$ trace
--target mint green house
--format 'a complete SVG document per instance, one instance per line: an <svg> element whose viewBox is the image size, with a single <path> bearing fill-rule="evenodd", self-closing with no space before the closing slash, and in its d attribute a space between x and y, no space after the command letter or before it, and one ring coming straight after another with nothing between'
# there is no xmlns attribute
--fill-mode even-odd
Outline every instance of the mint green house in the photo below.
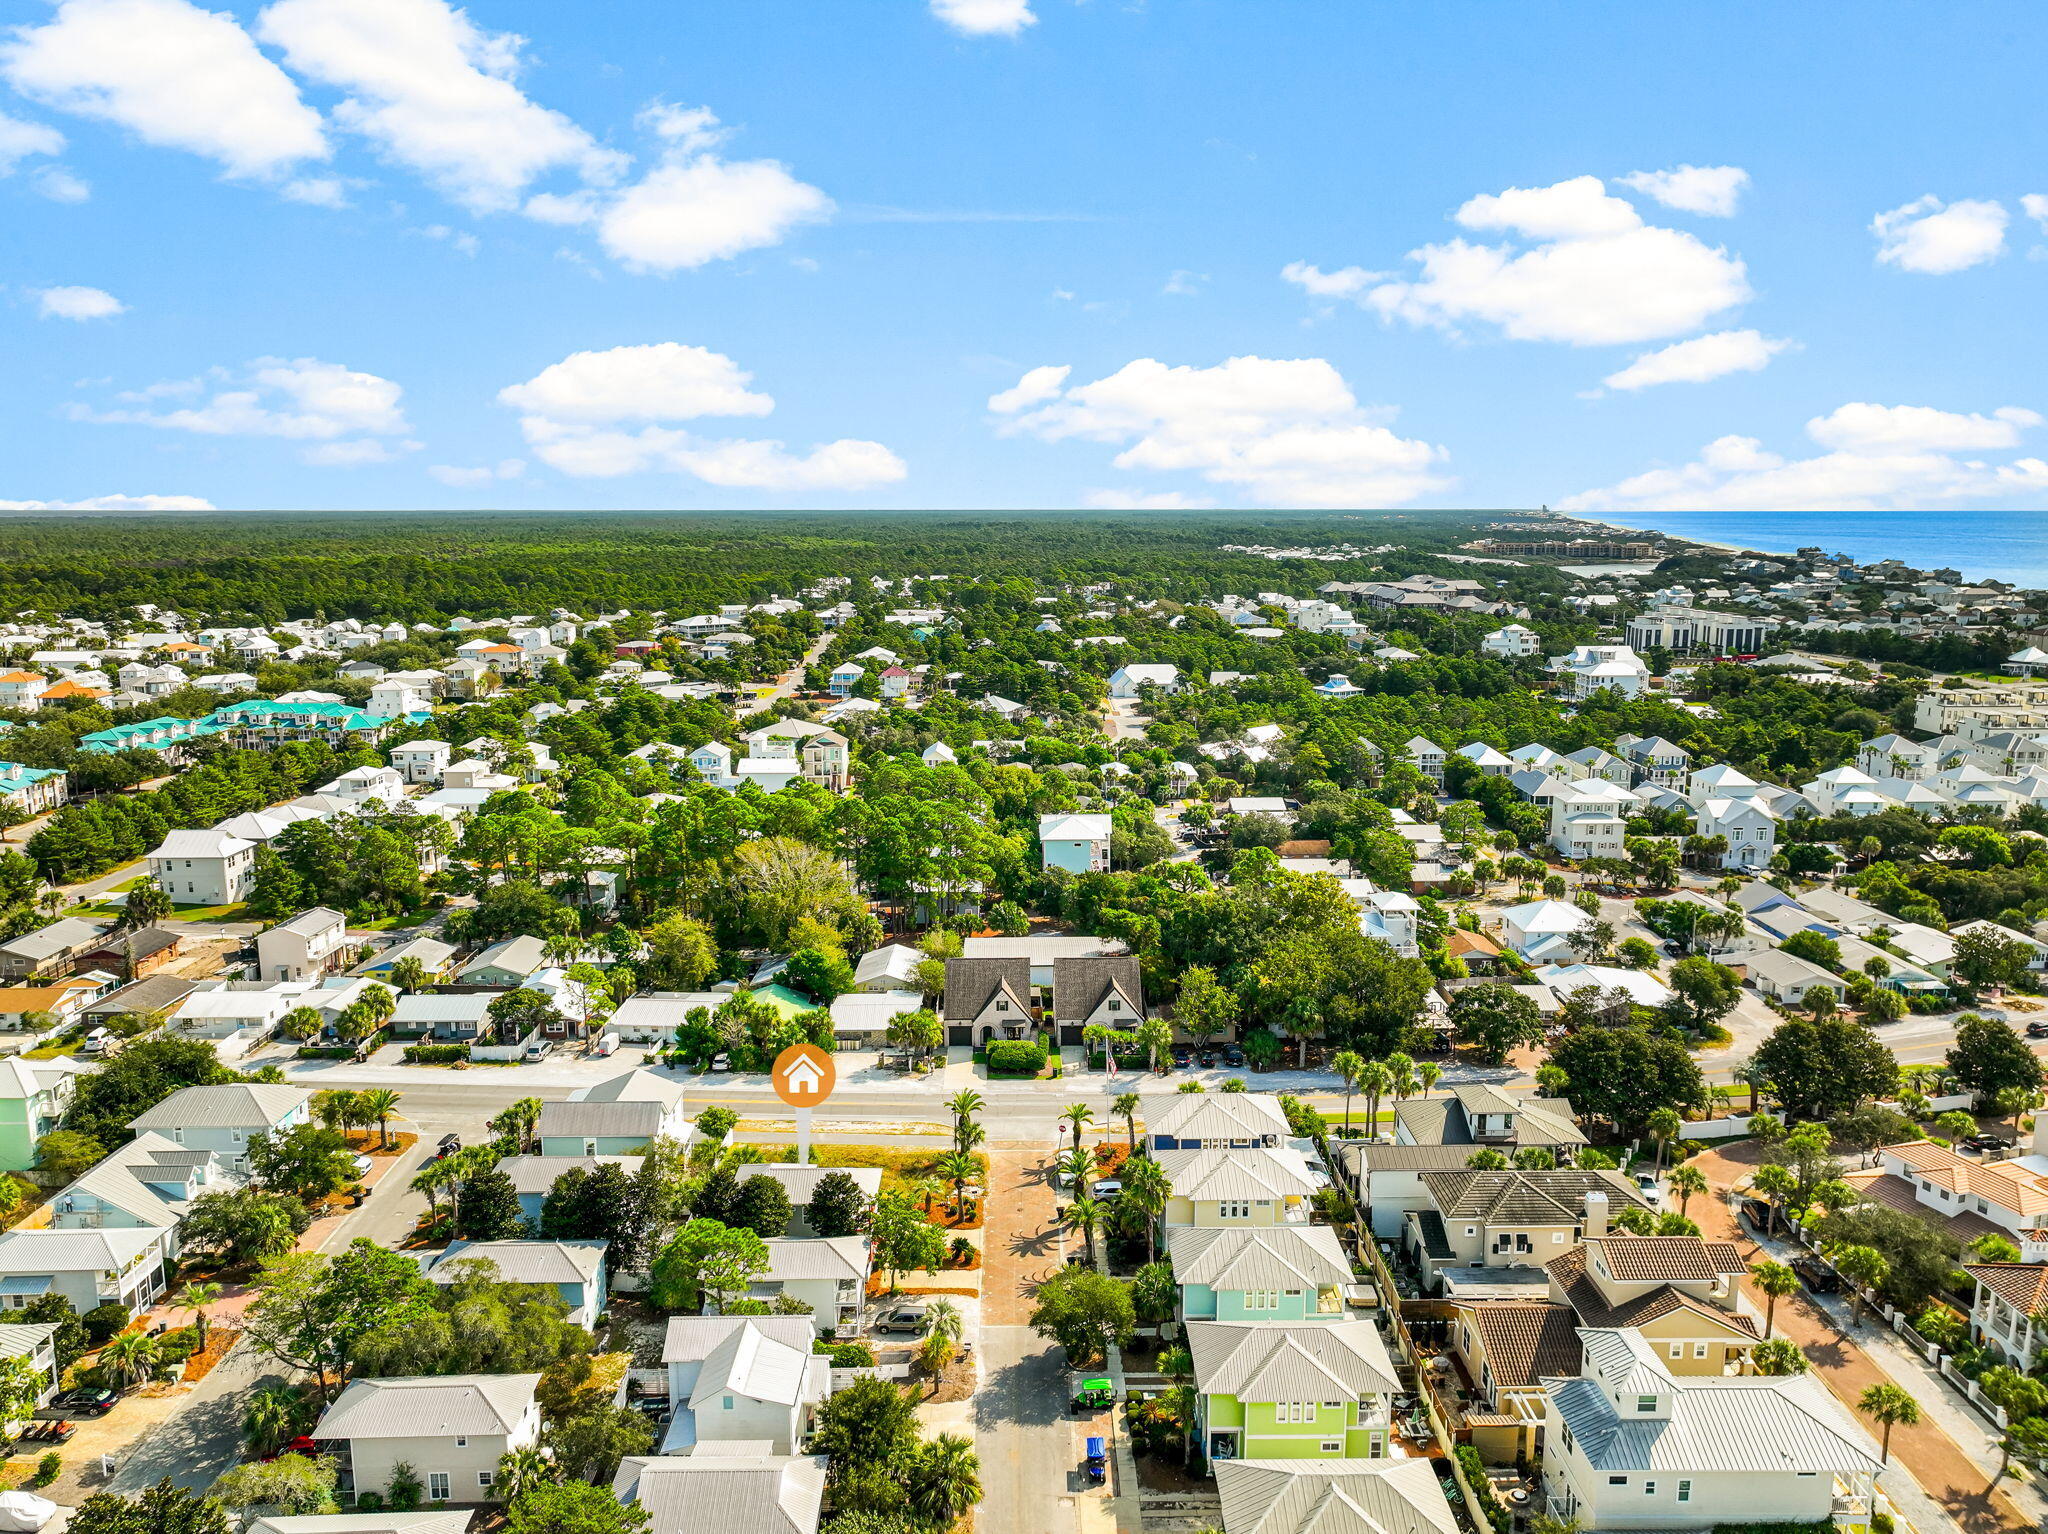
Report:
<svg viewBox="0 0 2048 1534"><path fill-rule="evenodd" d="M1244 1227L1173 1226L1166 1229L1168 1253L1180 1288L1180 1314L1183 1321L1341 1322L1348 1318L1344 1289L1354 1276L1333 1230L1325 1225Z"/></svg>
<svg viewBox="0 0 2048 1534"><path fill-rule="evenodd" d="M1192 1322L1186 1329L1194 1364L1198 1432L1210 1459L1373 1459L1388 1456L1392 1397L1399 1388L1393 1364L1373 1322Z"/></svg>
<svg viewBox="0 0 2048 1534"><path fill-rule="evenodd" d="M27 1060L15 1055L0 1061L0 1171L26 1171L36 1164L36 1141L56 1127L72 1097L77 1076L92 1068L89 1064L63 1056L42 1060Z"/></svg>

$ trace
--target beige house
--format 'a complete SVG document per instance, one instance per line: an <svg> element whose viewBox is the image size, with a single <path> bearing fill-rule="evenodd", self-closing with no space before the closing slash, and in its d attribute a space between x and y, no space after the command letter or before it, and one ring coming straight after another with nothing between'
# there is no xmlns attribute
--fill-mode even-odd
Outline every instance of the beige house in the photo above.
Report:
<svg viewBox="0 0 2048 1534"><path fill-rule="evenodd" d="M1636 1189L1619 1172L1575 1170L1460 1170L1419 1174L1428 1205L1406 1212L1401 1239L1434 1291L1452 1269L1540 1268L1578 1244L1584 1234L1606 1234L1610 1209L1625 1204L1647 1207Z"/></svg>
<svg viewBox="0 0 2048 1534"><path fill-rule="evenodd" d="M1166 1226L1215 1226L1307 1224L1310 1214L1310 1199L1324 1184L1299 1152L1290 1149L1250 1148L1226 1150L1175 1150L1155 1154L1173 1189L1163 1218Z"/></svg>
<svg viewBox="0 0 2048 1534"><path fill-rule="evenodd" d="M1747 1266L1735 1244L1684 1237L1598 1236L1589 1230L1582 1245L1546 1265L1552 1300L1571 1307L1580 1326L1605 1329L1628 1327L1639 1333L1675 1375L1739 1375L1747 1370L1749 1354L1761 1337L1760 1319L1739 1286Z"/></svg>
<svg viewBox="0 0 2048 1534"><path fill-rule="evenodd" d="M944 1019L948 1044L982 1044L994 1039L1021 1039L1029 1036L1035 1024L1030 960L1022 957L997 958L956 958L945 961Z"/></svg>
<svg viewBox="0 0 2048 1534"><path fill-rule="evenodd" d="M540 1374L355 1379L321 1417L311 1436L323 1443L346 1445L342 1458L354 1490L387 1493L395 1470L406 1465L421 1482L426 1501L476 1505L490 1499L500 1457L509 1451L536 1446L540 1438L541 1414L534 1395Z"/></svg>

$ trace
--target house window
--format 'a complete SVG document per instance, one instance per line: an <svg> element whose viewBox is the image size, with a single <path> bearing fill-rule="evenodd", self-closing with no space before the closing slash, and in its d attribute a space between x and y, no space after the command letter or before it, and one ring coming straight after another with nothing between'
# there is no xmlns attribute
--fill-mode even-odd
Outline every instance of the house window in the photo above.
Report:
<svg viewBox="0 0 2048 1534"><path fill-rule="evenodd" d="M1657 1488L1657 1483L1653 1480L1645 1482L1644 1489L1646 1496L1654 1496Z"/></svg>
<svg viewBox="0 0 2048 1534"><path fill-rule="evenodd" d="M1654 1395L1643 1395L1638 1397L1636 1409L1640 1412L1652 1412L1657 1408L1658 1397Z"/></svg>
<svg viewBox="0 0 2048 1534"><path fill-rule="evenodd" d="M1629 1478L1625 1475L1610 1475L1608 1478L1608 1484L1614 1486L1626 1486L1629 1482Z"/></svg>
<svg viewBox="0 0 2048 1534"><path fill-rule="evenodd" d="M1684 1345L1682 1341L1674 1341L1669 1344L1669 1358L1677 1361L1683 1357Z"/></svg>
<svg viewBox="0 0 2048 1534"><path fill-rule="evenodd" d="M1121 1001L1112 998L1107 1005L1107 1010L1112 1013L1116 1013L1121 1011Z"/></svg>
<svg viewBox="0 0 2048 1534"><path fill-rule="evenodd" d="M998 999L995 1005L996 1012L1006 1012L1010 1009L1007 1000Z"/></svg>
<svg viewBox="0 0 2048 1534"><path fill-rule="evenodd" d="M1693 1357L1697 1360L1705 1360L1708 1355L1708 1343L1704 1341L1694 1343Z"/></svg>
<svg viewBox="0 0 2048 1534"><path fill-rule="evenodd" d="M427 1482L428 1497L430 1501L449 1501L451 1487L450 1473L443 1471L434 1471L428 1473Z"/></svg>
<svg viewBox="0 0 2048 1534"><path fill-rule="evenodd" d="M735 1398L731 1395L726 1395L722 1397L722 1410L729 1411L735 1409Z"/></svg>
<svg viewBox="0 0 2048 1534"><path fill-rule="evenodd" d="M1676 1500L1682 1504L1691 1501L1692 1482L1688 1480L1680 1480L1677 1484L1677 1491Z"/></svg>
<svg viewBox="0 0 2048 1534"><path fill-rule="evenodd" d="M1226 1200L1218 1202L1219 1219L1249 1219L1251 1212L1250 1201L1240 1200Z"/></svg>
<svg viewBox="0 0 2048 1534"><path fill-rule="evenodd" d="M1320 1452L1327 1454L1337 1454L1342 1452L1343 1445L1341 1440L1322 1440L1320 1446Z"/></svg>
<svg viewBox="0 0 2048 1534"><path fill-rule="evenodd" d="M494 1485L494 1470L479 1470L477 1474L477 1482L480 1489L488 1491Z"/></svg>
<svg viewBox="0 0 2048 1534"><path fill-rule="evenodd" d="M466 1436L458 1436L455 1440L455 1447L462 1448L467 1446L467 1440Z"/></svg>

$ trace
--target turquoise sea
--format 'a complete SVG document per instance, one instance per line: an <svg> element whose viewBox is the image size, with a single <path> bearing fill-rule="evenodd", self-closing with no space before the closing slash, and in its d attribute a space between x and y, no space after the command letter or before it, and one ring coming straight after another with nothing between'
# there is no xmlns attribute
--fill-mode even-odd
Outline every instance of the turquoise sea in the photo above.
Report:
<svg viewBox="0 0 2048 1534"><path fill-rule="evenodd" d="M1998 578L2031 588L2048 588L2048 510L1939 510L1861 511L1750 511L1622 514L1607 520L1703 541L1728 543L1767 552L1786 552L1812 545L1866 562L1893 556L1920 569L1954 568L1970 579Z"/></svg>

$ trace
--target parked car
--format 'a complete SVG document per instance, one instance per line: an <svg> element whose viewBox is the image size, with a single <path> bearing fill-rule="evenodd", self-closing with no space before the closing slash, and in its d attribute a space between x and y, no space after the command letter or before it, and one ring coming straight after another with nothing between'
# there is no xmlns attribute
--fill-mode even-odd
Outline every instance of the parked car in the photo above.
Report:
<svg viewBox="0 0 2048 1534"><path fill-rule="evenodd" d="M1203 1069L1214 1068L1218 1062L1218 1052L1212 1048L1203 1048L1197 1051L1196 1058L1197 1062Z"/></svg>
<svg viewBox="0 0 2048 1534"><path fill-rule="evenodd" d="M120 1399L118 1392L110 1389L90 1387L77 1387L60 1393L51 1399L46 1410L68 1417L97 1417L105 1415Z"/></svg>
<svg viewBox="0 0 2048 1534"><path fill-rule="evenodd" d="M1123 1191L1122 1181L1115 1179L1104 1179L1094 1182L1091 1191L1093 1197L1100 1201L1109 1201L1120 1197Z"/></svg>
<svg viewBox="0 0 2048 1534"><path fill-rule="evenodd" d="M1772 1217L1772 1207L1763 1200L1752 1198L1745 1198L1740 1207L1741 1213L1757 1231L1761 1232L1770 1228Z"/></svg>
<svg viewBox="0 0 2048 1534"><path fill-rule="evenodd" d="M1841 1281L1834 1273L1816 1258L1809 1256L1803 1256L1794 1260L1791 1265L1798 1276L1808 1289L1819 1294L1836 1293L1841 1287Z"/></svg>
<svg viewBox="0 0 2048 1534"><path fill-rule="evenodd" d="M1662 1194L1656 1177L1653 1173L1641 1172L1634 1175L1634 1181L1638 1192L1652 1207L1662 1202Z"/></svg>
<svg viewBox="0 0 2048 1534"><path fill-rule="evenodd" d="M2048 1037L2048 1021L2037 1020L2028 1023L2025 1028L2025 1032L2028 1037L2037 1038Z"/></svg>
<svg viewBox="0 0 2048 1534"><path fill-rule="evenodd" d="M317 1442L309 1436L301 1435L283 1444L268 1455L262 1456L264 1463L272 1462L287 1455L298 1455L306 1457L317 1457Z"/></svg>
<svg viewBox="0 0 2048 1534"><path fill-rule="evenodd" d="M1184 1045L1174 1045L1170 1052L1173 1065L1180 1069L1185 1069L1192 1065L1194 1057L1194 1053L1191 1047Z"/></svg>
<svg viewBox="0 0 2048 1534"><path fill-rule="evenodd" d="M461 1138L456 1134L451 1132L443 1136L437 1144L436 1159L442 1159L453 1154L462 1148Z"/></svg>
<svg viewBox="0 0 2048 1534"><path fill-rule="evenodd" d="M898 1306L876 1323L875 1328L876 1333L907 1333L920 1336L924 1331L927 1323L927 1308L920 1304Z"/></svg>
<svg viewBox="0 0 2048 1534"><path fill-rule="evenodd" d="M709 1071L716 1073L723 1073L730 1070L730 1064L728 1055L722 1052L713 1055L709 1064Z"/></svg>
<svg viewBox="0 0 2048 1534"><path fill-rule="evenodd" d="M525 1063L535 1063L543 1060L553 1052L554 1046L549 1040L537 1040L525 1049L522 1058Z"/></svg>
<svg viewBox="0 0 2048 1534"><path fill-rule="evenodd" d="M1239 1046L1234 1044L1223 1047L1223 1064L1229 1068L1242 1068L1246 1062L1246 1057L1243 1051Z"/></svg>
<svg viewBox="0 0 2048 1534"><path fill-rule="evenodd" d="M366 1154L358 1153L352 1156L352 1163L355 1174L358 1178L367 1177L374 1169L374 1161Z"/></svg>
<svg viewBox="0 0 2048 1534"><path fill-rule="evenodd" d="M1960 1147L1967 1151L1981 1153L2006 1150L2010 1148L2014 1142L1998 1134L1989 1132L1982 1132L1966 1137L1960 1141Z"/></svg>

